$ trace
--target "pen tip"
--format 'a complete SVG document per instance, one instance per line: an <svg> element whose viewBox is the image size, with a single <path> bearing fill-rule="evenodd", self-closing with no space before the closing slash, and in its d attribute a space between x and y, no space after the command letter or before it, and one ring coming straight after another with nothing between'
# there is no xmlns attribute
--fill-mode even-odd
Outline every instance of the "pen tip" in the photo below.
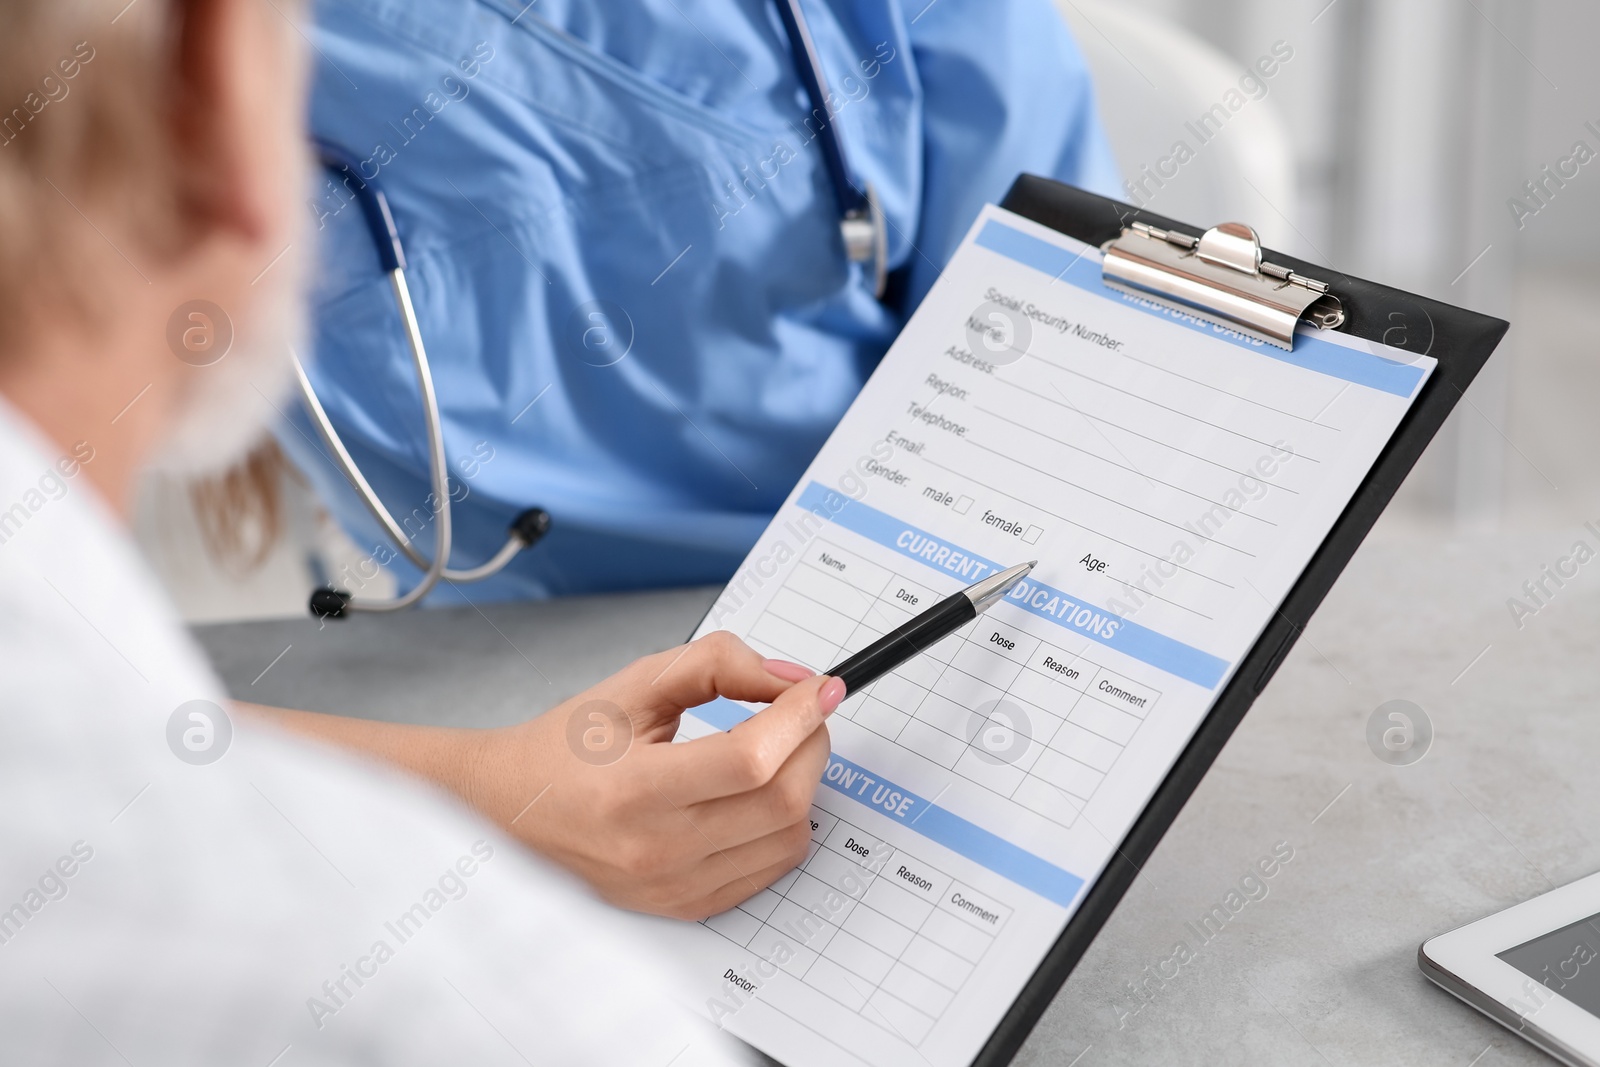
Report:
<svg viewBox="0 0 1600 1067"><path fill-rule="evenodd" d="M1039 560L1032 560L1027 562L1027 566L1031 569L1037 566Z"/></svg>

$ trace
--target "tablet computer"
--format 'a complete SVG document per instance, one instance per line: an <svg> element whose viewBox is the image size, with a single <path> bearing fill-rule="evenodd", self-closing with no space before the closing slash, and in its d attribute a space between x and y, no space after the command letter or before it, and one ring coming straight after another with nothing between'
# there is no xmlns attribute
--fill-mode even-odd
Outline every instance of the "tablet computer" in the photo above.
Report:
<svg viewBox="0 0 1600 1067"><path fill-rule="evenodd" d="M805 863L738 907L697 924L664 925L661 937L686 964L685 993L710 1020L788 1067L1007 1064L1503 331L1507 324L1259 249L1247 227L1229 227L1220 244L1247 253L1208 273L1195 258L1200 230L1052 181L1023 176L1001 204L987 207L696 632L729 629L762 652L823 671L953 591L1017 562L1037 558L1039 567L980 619L845 701L828 723L832 751L812 814L813 845ZM1285 287L1327 285L1343 314L1273 342L1177 304L1108 285L1103 244L1116 239L1144 273L1166 271L1180 297L1241 276L1274 301ZM760 710L722 700L686 712L681 738L732 728ZM707 465L742 478L738 445L708 447Z"/></svg>
<svg viewBox="0 0 1600 1067"><path fill-rule="evenodd" d="M1418 949L1418 966L1431 981L1563 1062L1578 1067L1600 1067L1600 877L1597 873L1424 942Z"/></svg>

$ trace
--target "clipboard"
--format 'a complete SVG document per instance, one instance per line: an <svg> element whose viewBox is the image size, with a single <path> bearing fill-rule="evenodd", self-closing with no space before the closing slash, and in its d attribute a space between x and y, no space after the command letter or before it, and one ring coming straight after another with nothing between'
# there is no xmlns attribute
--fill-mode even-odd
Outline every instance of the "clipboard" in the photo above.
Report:
<svg viewBox="0 0 1600 1067"><path fill-rule="evenodd" d="M1122 897L1258 694L1264 689L1315 610L1440 426L1508 329L1508 323L1326 269L1263 248L1250 227L1231 223L1204 230L1054 181L1023 174L998 207L1015 226L985 210L968 242L1015 261L1036 269L1094 291L1117 290L1197 331L1227 334L1224 346L1283 349L1281 363L1313 361L1335 348L1347 354L1358 347L1368 375L1391 378L1388 387L1370 376L1365 383L1409 402L1385 438L1372 437L1361 456L1359 484L1323 513L1326 535L1302 541L1304 567L1278 572L1283 599L1247 650L1230 664L1172 641L1159 647L1179 650L1186 658L1170 663L1168 672L1215 693L1191 732L1173 738L1167 770L1129 821L1121 842L1079 895L1069 874L1001 842L1011 852L1010 881L1071 909L1059 933L1017 992L1001 1012L994 1024L969 1061L975 1067L997 1067L1009 1063ZM985 576L966 569L969 563L995 570L998 565L947 543L942 549L907 520L854 503L815 481L797 487L790 502L805 510L825 506L845 529L870 539L887 531L896 541L877 539L878 547L899 546L900 555L968 578ZM912 821L931 811L936 822L966 838L995 835L910 791L892 793L898 813L913 812ZM1101 628L1102 645L1141 627L1122 616L1112 620L1084 606L1065 604L1073 626ZM711 728L724 729L751 713L722 700L687 713ZM1384 344L1433 367L1417 384L1394 388L1392 376L1421 373L1372 350L1364 342ZM1051 231L1101 255L1099 267L1040 239ZM866 774L861 766L834 755L823 782L846 794L834 775ZM897 386L885 365L856 402L865 406L876 385L879 398ZM1031 614L1066 626L1054 605L1069 598L1061 594L1048 602L1029 600ZM1114 692L1123 700L1143 704L1145 698L1123 678ZM1344 335L1336 342L1309 342L1306 331ZM1019 552L1038 534L1032 527L1014 543ZM696 631L719 622L715 604ZM919 345L912 322L899 341ZM760 576L759 542L740 575L755 563ZM1092 344L1121 344L1103 334L1090 334ZM857 409L852 407L835 436L843 435ZM1043 598L1063 591L1046 587L1033 591ZM1357 467L1350 466L1345 487L1357 481ZM1145 630L1139 640L1168 641ZM1052 671L1061 671L1063 663L1044 661ZM1036 228L1032 236L1017 229L1018 225ZM930 879L912 877L924 889ZM917 830L928 837L929 822Z"/></svg>
<svg viewBox="0 0 1600 1067"><path fill-rule="evenodd" d="M1258 261L1278 265L1320 283L1317 299L1333 294L1338 308L1323 302L1316 311L1325 328L1438 359L1438 365L1349 504L1154 795L1031 979L974 1061L974 1067L998 1067L1010 1063L1260 693L1431 440L1508 330L1509 323L1257 247ZM1022 174L1003 199L1001 207L1091 245L1112 246L1138 225L1200 241L1199 228L1049 179ZM1220 283L1211 307L1193 299L1181 302L1198 313L1243 328L1237 308L1249 295L1227 290L1228 272L1244 275L1236 266L1205 272ZM1199 293L1200 286L1178 284L1176 292ZM1144 294L1161 300L1160 290L1144 289ZM1317 300L1304 301L1308 313Z"/></svg>

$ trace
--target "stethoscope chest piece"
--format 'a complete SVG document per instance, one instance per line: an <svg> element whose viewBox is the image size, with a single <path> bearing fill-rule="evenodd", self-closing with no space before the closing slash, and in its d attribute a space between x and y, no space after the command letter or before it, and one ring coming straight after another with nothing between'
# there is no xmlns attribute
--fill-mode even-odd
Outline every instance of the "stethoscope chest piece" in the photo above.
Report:
<svg viewBox="0 0 1600 1067"><path fill-rule="evenodd" d="M881 300L886 292L887 282L887 244L886 221L873 186L867 182L865 196L865 206L851 211L842 217L840 225L847 257L851 262L873 263L874 296Z"/></svg>

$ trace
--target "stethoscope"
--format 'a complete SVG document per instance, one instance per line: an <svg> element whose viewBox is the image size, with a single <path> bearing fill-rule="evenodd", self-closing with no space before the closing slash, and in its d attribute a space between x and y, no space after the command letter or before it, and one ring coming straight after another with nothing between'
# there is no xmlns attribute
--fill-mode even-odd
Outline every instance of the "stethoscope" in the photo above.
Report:
<svg viewBox="0 0 1600 1067"><path fill-rule="evenodd" d="M294 357L294 368L305 406L336 463L369 512L407 559L424 573L406 594L392 598L359 597L330 585L317 588L310 597L310 612L318 618L340 618L351 612L383 612L400 610L418 603L442 581L460 585L480 581L499 573L523 550L539 542L551 525L549 512L533 506L516 516L500 549L477 567L462 569L448 567L452 538L451 494L440 412L428 358L407 283L405 252L386 197L378 181L360 176L357 161L335 145L319 141L316 146L322 167L339 173L358 203L384 272L388 275L407 338L422 401L432 496L436 500L434 550L431 558L419 550L367 481L326 413L298 356ZM791 46L796 70L819 125L818 142L837 203L844 250L849 262L872 262L874 293L881 300L887 284L887 240L885 219L871 183L857 186L829 103L830 91L799 0L777 0L776 6Z"/></svg>

